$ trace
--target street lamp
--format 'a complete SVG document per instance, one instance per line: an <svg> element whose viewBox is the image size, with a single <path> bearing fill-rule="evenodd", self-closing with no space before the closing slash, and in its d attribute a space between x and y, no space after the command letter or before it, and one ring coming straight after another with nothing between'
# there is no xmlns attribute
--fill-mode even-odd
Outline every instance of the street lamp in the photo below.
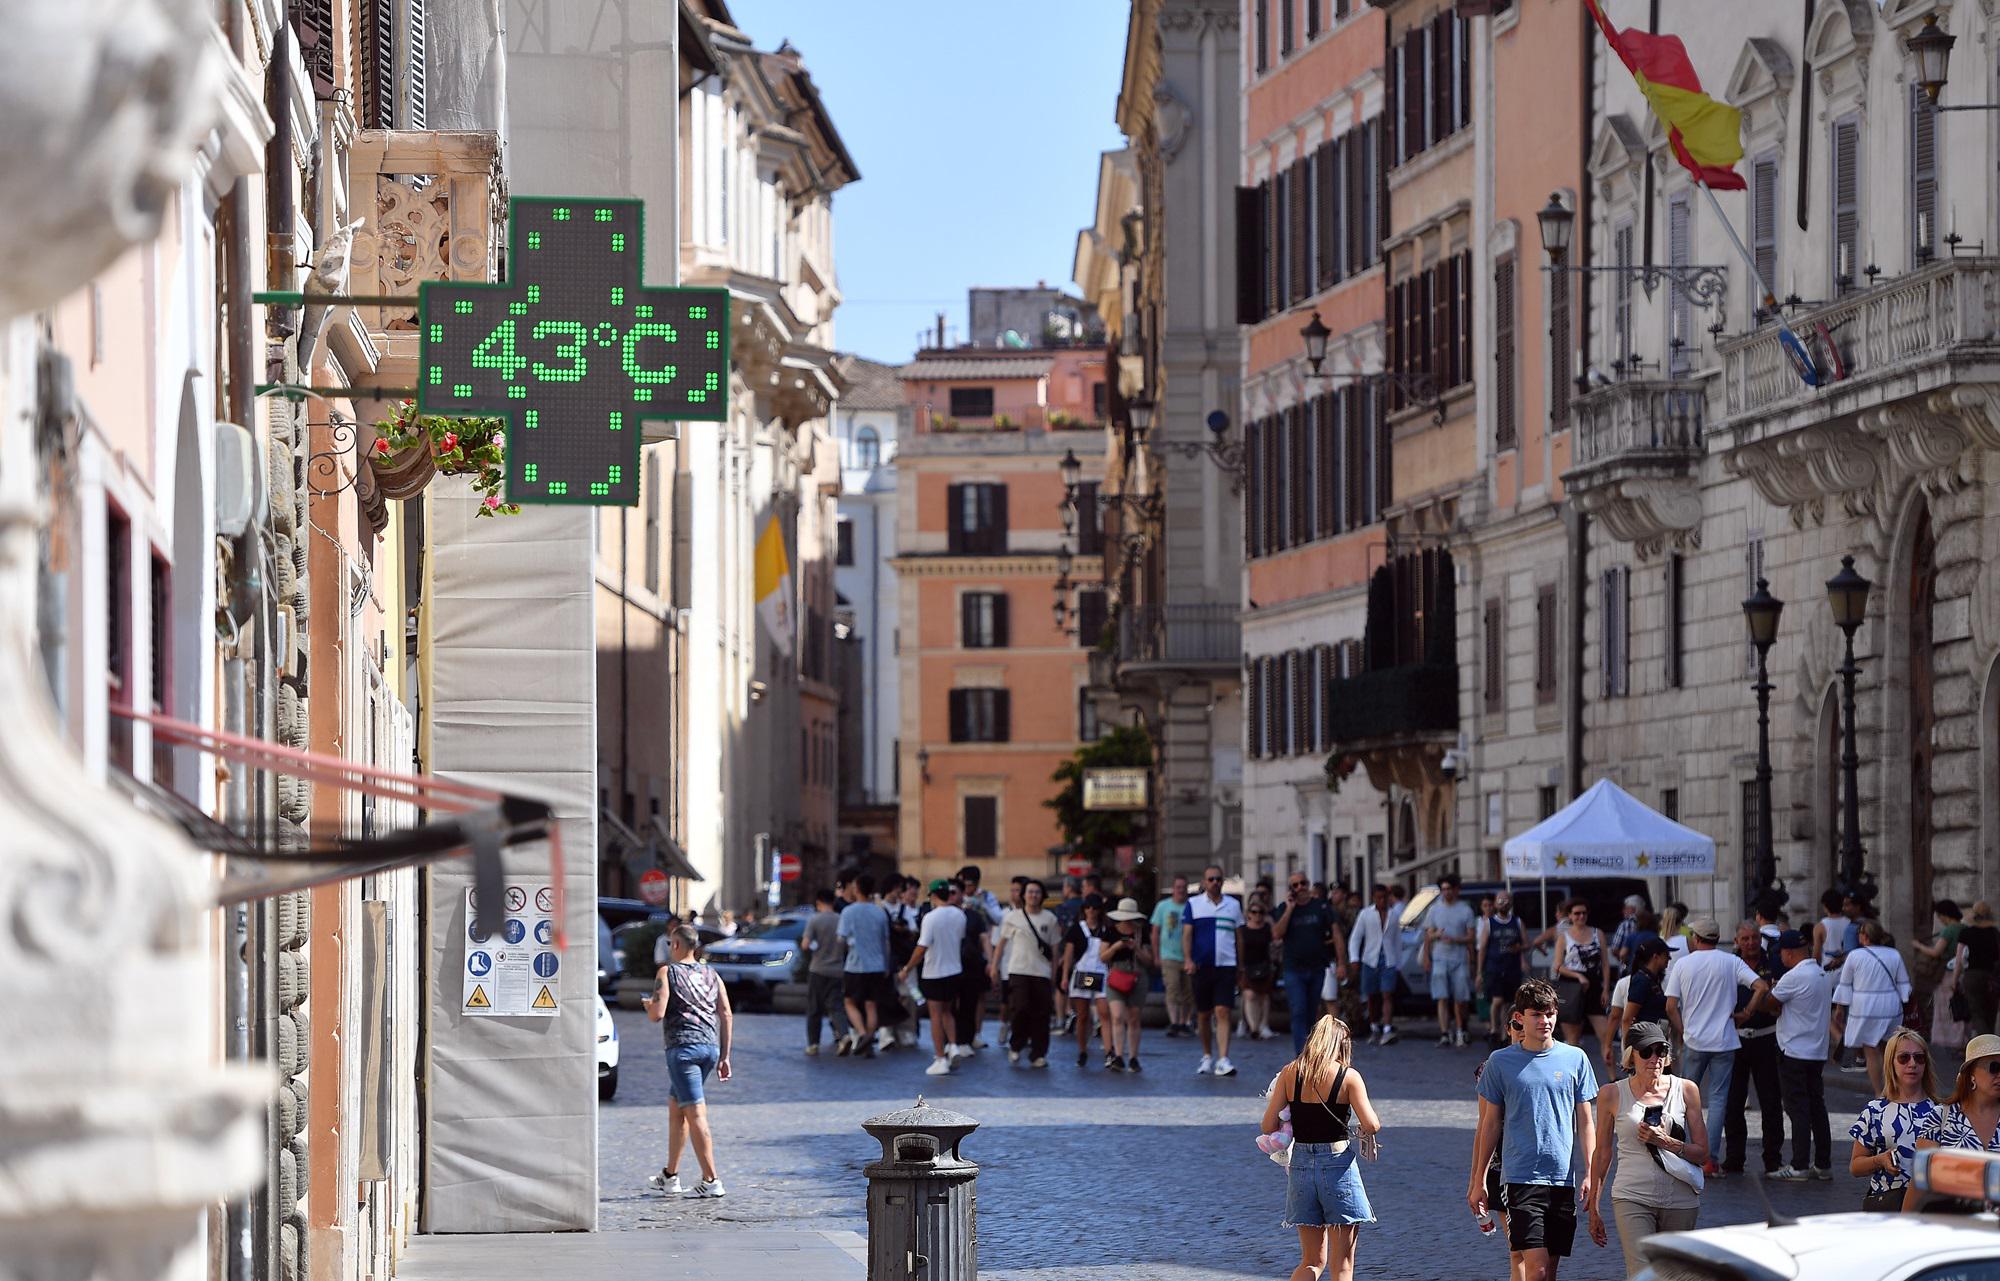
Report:
<svg viewBox="0 0 2000 1281"><path fill-rule="evenodd" d="M1858 765L1855 686L1859 669L1854 656L1854 634L1865 620L1870 583L1855 571L1853 556L1842 556L1842 570L1827 582L1826 589L1835 622L1845 636L1845 655L1840 671L1843 688L1843 748L1840 762L1845 792L1843 797L1840 890L1866 905L1876 892L1864 868L1864 854L1859 835L1858 800Z"/></svg>
<svg viewBox="0 0 2000 1281"><path fill-rule="evenodd" d="M1370 372L1326 373L1322 371L1331 332L1315 310L1300 331L1309 370L1308 377L1330 380L1342 380L1368 384L1385 384L1397 388L1410 402L1432 401L1432 423L1440 425L1445 421L1444 390L1437 378L1427 371L1400 372L1387 370ZM1227 426L1217 427L1213 414L1210 420L1210 427L1219 432Z"/></svg>
<svg viewBox="0 0 2000 1281"><path fill-rule="evenodd" d="M1166 440L1154 443L1158 452L1175 454L1190 460L1204 454L1229 478L1232 493L1239 493L1243 465L1244 443L1230 438L1230 419L1226 411L1216 410L1207 414L1206 425L1211 438L1205 441L1189 440Z"/></svg>
<svg viewBox="0 0 2000 1281"><path fill-rule="evenodd" d="M1319 313L1314 310L1309 321L1300 331L1304 342L1308 364L1313 375L1318 375L1322 368L1331 331L1321 320Z"/></svg>
<svg viewBox="0 0 2000 1281"><path fill-rule="evenodd" d="M1769 741L1769 697L1773 688L1767 676L1767 654L1776 636L1784 603L1769 593L1767 580L1759 577L1754 594L1742 604L1751 642L1757 654L1757 678L1753 688L1756 694L1758 710L1758 754L1756 772L1758 791L1758 826L1754 875L1756 896L1775 892L1781 905L1787 895L1778 884L1773 843L1771 804L1772 774Z"/></svg>
<svg viewBox="0 0 2000 1281"><path fill-rule="evenodd" d="M1145 442L1152 426L1155 408L1154 401L1142 395L1126 401L1127 419L1133 433L1141 444Z"/></svg>
<svg viewBox="0 0 2000 1281"><path fill-rule="evenodd" d="M1073 493L1081 481L1082 464L1072 449L1067 451L1058 466L1066 493Z"/></svg>
<svg viewBox="0 0 2000 1281"><path fill-rule="evenodd" d="M1544 251L1551 260L1559 262L1566 258L1572 243L1575 213L1563 203L1559 193L1552 193L1547 204L1537 213Z"/></svg>
<svg viewBox="0 0 2000 1281"><path fill-rule="evenodd" d="M1906 48L1916 58L1918 70L1917 78L1932 104L1936 105L1947 80L1949 56L1957 38L1939 28L1936 13L1927 14L1922 27L1905 41Z"/></svg>

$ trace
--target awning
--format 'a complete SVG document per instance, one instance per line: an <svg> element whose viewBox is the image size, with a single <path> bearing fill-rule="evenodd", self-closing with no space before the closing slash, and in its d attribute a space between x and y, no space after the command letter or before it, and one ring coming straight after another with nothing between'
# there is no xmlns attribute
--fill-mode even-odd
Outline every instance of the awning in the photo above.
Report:
<svg viewBox="0 0 2000 1281"><path fill-rule="evenodd" d="M669 876L697 882L705 879L693 866L658 815L651 815L638 831L607 809L600 807L600 855L615 855L636 875L655 868L664 870Z"/></svg>
<svg viewBox="0 0 2000 1281"><path fill-rule="evenodd" d="M651 826L656 835L656 852L662 867L672 876L696 882L705 881L704 877L692 864L682 849L668 831L663 821L657 815L651 818Z"/></svg>

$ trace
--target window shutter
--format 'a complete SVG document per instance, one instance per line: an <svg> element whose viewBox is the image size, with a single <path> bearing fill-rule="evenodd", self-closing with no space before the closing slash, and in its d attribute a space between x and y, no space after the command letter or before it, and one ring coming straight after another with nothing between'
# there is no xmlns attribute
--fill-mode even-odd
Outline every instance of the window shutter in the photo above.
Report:
<svg viewBox="0 0 2000 1281"><path fill-rule="evenodd" d="M966 511L966 484L948 484L947 489L947 544L949 552L963 554L968 550Z"/></svg>
<svg viewBox="0 0 2000 1281"><path fill-rule="evenodd" d="M1668 372L1670 377L1680 377L1692 367L1692 352L1693 313L1691 300L1684 289L1670 281L1669 294ZM1685 192L1671 199L1668 206L1668 246L1669 264L1676 267L1691 265L1692 204Z"/></svg>
<svg viewBox="0 0 2000 1281"><path fill-rule="evenodd" d="M1255 0L1254 15L1254 68L1260 74L1269 68L1269 16L1268 12L1270 0Z"/></svg>
<svg viewBox="0 0 2000 1281"><path fill-rule="evenodd" d="M1549 431L1555 432L1569 429L1573 361L1570 314L1569 275L1567 271L1549 272Z"/></svg>
<svg viewBox="0 0 2000 1281"><path fill-rule="evenodd" d="M1938 190L1936 148L1939 114L1920 84L1909 86L1911 105L1910 159L1911 187L1909 204L1912 270L1921 265L1935 252L1937 243L1936 220Z"/></svg>
<svg viewBox="0 0 2000 1281"><path fill-rule="evenodd" d="M335 79L336 62L334 26L334 0L291 0L289 12L299 54L312 82L315 97L321 99L331 97L339 86Z"/></svg>
<svg viewBox="0 0 2000 1281"><path fill-rule="evenodd" d="M1374 485L1374 502L1368 514L1368 523L1375 523L1393 501L1393 430L1384 413L1377 392L1372 388L1363 388L1359 394L1364 420L1364 439L1373 441L1372 457L1369 463Z"/></svg>
<svg viewBox="0 0 2000 1281"><path fill-rule="evenodd" d="M363 22L363 53L362 116L363 128L395 129L394 109L395 95L395 0L367 0Z"/></svg>
<svg viewBox="0 0 2000 1281"><path fill-rule="evenodd" d="M1011 742L1011 691L1006 689L988 690L992 703L993 734L990 741L999 742Z"/></svg>
<svg viewBox="0 0 2000 1281"><path fill-rule="evenodd" d="M1292 710L1293 726L1292 741L1294 754L1304 754L1313 750L1314 740L1311 719L1311 705L1308 654L1305 650L1290 651L1289 659L1292 672Z"/></svg>
<svg viewBox="0 0 2000 1281"><path fill-rule="evenodd" d="M1751 196L1751 247L1756 268L1765 288L1775 292L1778 283L1777 242L1779 170L1775 155L1757 158L1752 167ZM1753 314L1761 309L1763 301L1759 297L1751 299ZM1625 305L1629 310L1629 291ZM1919 97L1922 91L1913 87Z"/></svg>
<svg viewBox="0 0 2000 1281"><path fill-rule="evenodd" d="M1349 387L1340 390L1346 471L1346 498L1345 529L1353 530L1367 523L1365 515L1367 475L1365 459L1368 451L1364 448L1360 409L1361 389Z"/></svg>
<svg viewBox="0 0 2000 1281"><path fill-rule="evenodd" d="M1010 646L1009 597L1005 592L993 594L990 598L992 614L992 636L991 645L1003 648Z"/></svg>
<svg viewBox="0 0 2000 1281"><path fill-rule="evenodd" d="M1470 373L1464 366L1459 342L1461 286L1460 278L1461 258L1455 255L1439 266L1440 285L1443 296L1444 322L1440 339L1441 358L1440 372L1444 385L1456 387L1466 380Z"/></svg>
<svg viewBox="0 0 2000 1281"><path fill-rule="evenodd" d="M968 695L972 692L964 689L952 689L948 694L949 726L949 739L953 742L961 742L968 741L969 733L969 704Z"/></svg>
<svg viewBox="0 0 2000 1281"><path fill-rule="evenodd" d="M1263 684L1261 660L1253 658L1248 662L1247 683L1246 714L1244 718L1246 729L1246 752L1253 759L1260 759L1264 756L1263 745L1261 708L1263 696Z"/></svg>
<svg viewBox="0 0 2000 1281"><path fill-rule="evenodd" d="M1403 87L1402 100L1403 160L1408 161L1423 151L1427 145L1425 130L1427 99L1424 83L1425 28L1407 30L1403 46Z"/></svg>
<svg viewBox="0 0 2000 1281"><path fill-rule="evenodd" d="M1276 685L1276 663L1270 655L1260 659L1264 669L1264 688L1260 710L1262 715L1265 753L1274 758L1283 754L1283 748L1277 737L1275 709L1278 701Z"/></svg>
<svg viewBox="0 0 2000 1281"><path fill-rule="evenodd" d="M1515 447L1517 440L1517 357L1515 337L1516 314L1515 287L1516 258L1508 253L1496 262L1494 274L1495 316L1495 448L1502 451Z"/></svg>
<svg viewBox="0 0 2000 1281"><path fill-rule="evenodd" d="M1263 515L1265 545L1268 552L1274 552L1285 548L1283 524L1281 518L1286 484L1281 415L1274 414L1264 421L1264 448L1267 470L1267 482Z"/></svg>
<svg viewBox="0 0 2000 1281"><path fill-rule="evenodd" d="M1322 6L1325 0L1305 0L1305 24L1306 38L1310 40L1318 36L1322 28Z"/></svg>
<svg viewBox="0 0 2000 1281"><path fill-rule="evenodd" d="M1318 505L1316 535L1322 537L1339 534L1338 504L1340 473L1334 418L1335 397L1331 394L1323 394L1314 401L1314 423L1318 446Z"/></svg>
<svg viewBox="0 0 2000 1281"><path fill-rule="evenodd" d="M1385 69L1384 104L1382 119L1385 123L1384 139L1387 149L1383 163L1384 170L1397 166L1401 159L1401 135L1400 124L1402 117L1401 81L1403 62L1403 45L1397 44L1389 47Z"/></svg>
<svg viewBox="0 0 2000 1281"><path fill-rule="evenodd" d="M961 648L979 647L983 642L979 622L979 594L967 592L960 596L960 624Z"/></svg>
<svg viewBox="0 0 2000 1281"><path fill-rule="evenodd" d="M1293 475L1291 499L1292 541L1295 546L1310 541L1313 535L1311 524L1311 504L1317 485L1311 458L1312 435L1308 403L1300 403L1291 409L1293 449Z"/></svg>
<svg viewBox="0 0 2000 1281"><path fill-rule="evenodd" d="M1501 602L1497 599L1489 599L1485 605L1483 626L1485 647L1484 680L1485 709L1490 712L1498 712L1504 705L1503 644Z"/></svg>
<svg viewBox="0 0 2000 1281"><path fill-rule="evenodd" d="M423 130L427 127L426 80L427 0L408 0L408 38L405 63L407 120L401 127L413 130Z"/></svg>
<svg viewBox="0 0 2000 1281"><path fill-rule="evenodd" d="M987 554L1004 554L1008 548L1008 491L1005 484L989 484L982 487L988 500L985 506L987 536L985 550Z"/></svg>
<svg viewBox="0 0 2000 1281"><path fill-rule="evenodd" d="M964 856L969 859L989 859L997 856L997 817L998 799L994 797L968 796L963 798Z"/></svg>
<svg viewBox="0 0 2000 1281"><path fill-rule="evenodd" d="M1536 668L1535 687L1537 703L1546 704L1556 700L1558 615L1556 588L1550 585L1538 587L1536 601Z"/></svg>
<svg viewBox="0 0 2000 1281"><path fill-rule="evenodd" d="M1614 355L1621 367L1628 362L1632 352L1632 284L1630 270L1634 264L1634 226L1628 218L1620 222L1613 231L1613 262L1619 270L1612 280L1612 296Z"/></svg>
<svg viewBox="0 0 2000 1281"><path fill-rule="evenodd" d="M1386 356L1388 367L1396 373L1406 372L1402 334L1403 290L1401 281L1389 286L1386 299L1388 311L1387 323L1385 335L1388 349Z"/></svg>
<svg viewBox="0 0 2000 1281"><path fill-rule="evenodd" d="M1101 589L1084 589L1077 592L1078 644L1086 648L1093 648L1099 643L1108 619L1106 592Z"/></svg>
<svg viewBox="0 0 2000 1281"><path fill-rule="evenodd" d="M1265 184L1254 187L1237 187L1236 192L1236 215L1237 323L1254 324L1263 319L1265 313L1262 289L1265 274L1263 232L1263 205L1267 192Z"/></svg>
<svg viewBox="0 0 2000 1281"><path fill-rule="evenodd" d="M1292 241L1291 270L1293 302L1300 301L1314 293L1314 278L1311 261L1311 230L1310 215L1311 177L1309 164L1302 158L1292 166L1290 183L1291 195Z"/></svg>
<svg viewBox="0 0 2000 1281"><path fill-rule="evenodd" d="M1666 682L1669 688L1680 688L1683 684L1683 636L1684 604L1683 595L1684 563L1680 554L1676 553L1668 557L1666 565L1665 600L1666 622Z"/></svg>
<svg viewBox="0 0 2000 1281"><path fill-rule="evenodd" d="M1462 128L1471 123L1471 87L1470 83L1471 47L1469 24L1464 16L1452 18L1455 41L1457 104L1455 127Z"/></svg>
<svg viewBox="0 0 2000 1281"><path fill-rule="evenodd" d="M1262 555L1262 541L1260 536L1259 515L1262 503L1263 467L1261 452L1261 426L1257 421L1246 424L1244 435L1245 456L1244 460L1245 476L1242 499L1242 518L1246 558L1254 559Z"/></svg>
<svg viewBox="0 0 2000 1281"><path fill-rule="evenodd" d="M1285 225L1283 172L1275 172L1268 181L1264 213L1266 250L1264 295L1268 314L1274 314L1284 308L1286 296L1283 281L1285 261L1284 229Z"/></svg>
<svg viewBox="0 0 2000 1281"><path fill-rule="evenodd" d="M1456 83L1453 32L1454 18L1447 8L1434 15L1429 25L1431 94L1431 122L1428 136L1430 145L1435 146L1456 131L1455 89Z"/></svg>
<svg viewBox="0 0 2000 1281"><path fill-rule="evenodd" d="M1860 226L1859 192L1860 178L1860 124L1857 116L1849 116L1834 123L1832 135L1832 176L1834 223L1832 276L1839 292L1850 288L1862 265L1859 260Z"/></svg>
<svg viewBox="0 0 2000 1281"><path fill-rule="evenodd" d="M1345 216L1338 203L1343 190L1340 171L1346 155L1345 138L1322 146L1316 153L1314 173L1315 183L1317 242L1317 287L1323 290L1345 276L1343 260Z"/></svg>
<svg viewBox="0 0 2000 1281"><path fill-rule="evenodd" d="M1473 259L1468 251L1457 256L1458 266L1458 366L1461 372L1461 382L1471 381L1473 377Z"/></svg>

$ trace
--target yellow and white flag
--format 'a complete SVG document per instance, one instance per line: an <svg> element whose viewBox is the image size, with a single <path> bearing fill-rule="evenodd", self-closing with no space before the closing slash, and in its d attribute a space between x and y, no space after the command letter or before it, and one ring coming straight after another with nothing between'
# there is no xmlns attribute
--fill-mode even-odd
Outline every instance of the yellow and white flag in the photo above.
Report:
<svg viewBox="0 0 2000 1281"><path fill-rule="evenodd" d="M793 653L793 590L783 528L779 516L773 515L756 543L754 589L757 612L778 650L787 655Z"/></svg>

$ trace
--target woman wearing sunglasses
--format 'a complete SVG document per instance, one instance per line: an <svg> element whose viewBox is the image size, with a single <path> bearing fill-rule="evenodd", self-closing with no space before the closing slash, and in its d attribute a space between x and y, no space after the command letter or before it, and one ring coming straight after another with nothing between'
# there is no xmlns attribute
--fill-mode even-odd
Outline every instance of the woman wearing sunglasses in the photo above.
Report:
<svg viewBox="0 0 2000 1281"><path fill-rule="evenodd" d="M1974 1037L1967 1046L1965 1059L1957 1074L1954 1092L1941 1112L1927 1119L1917 1130L1917 1150L1956 1149L2000 1155L2000 1035L1985 1034ZM1904 1210L1923 1209L1934 1212L1978 1213L1983 1207L1975 1202L1931 1199L1928 1204L1913 1186L1905 1193Z"/></svg>
<svg viewBox="0 0 2000 1281"><path fill-rule="evenodd" d="M1588 1208L1590 1236L1600 1248L1609 1242L1601 1203L1615 1150L1618 1170L1609 1190L1629 1278L1638 1275L1645 1265L1638 1252L1638 1243L1654 1233L1686 1231L1696 1227L1702 1186L1701 1167L1708 1157L1708 1138L1697 1084L1670 1074L1671 1050L1667 1032L1661 1023L1640 1022L1631 1027L1622 1060L1630 1075L1604 1086L1598 1096L1596 1144L1592 1156L1590 1186L1595 1190Z"/></svg>
<svg viewBox="0 0 2000 1281"><path fill-rule="evenodd" d="M1849 1173L1869 1180L1862 1209L1893 1213L1902 1209L1910 1183L1918 1134L1941 1115L1928 1045L1916 1031L1898 1027L1883 1045L1886 1085L1883 1095L1866 1104L1849 1132L1853 1142Z"/></svg>

